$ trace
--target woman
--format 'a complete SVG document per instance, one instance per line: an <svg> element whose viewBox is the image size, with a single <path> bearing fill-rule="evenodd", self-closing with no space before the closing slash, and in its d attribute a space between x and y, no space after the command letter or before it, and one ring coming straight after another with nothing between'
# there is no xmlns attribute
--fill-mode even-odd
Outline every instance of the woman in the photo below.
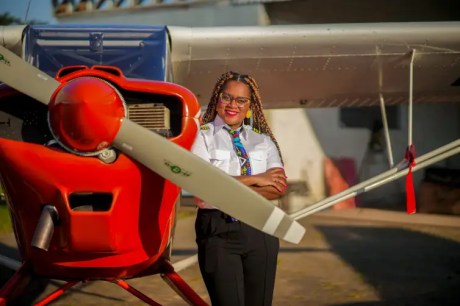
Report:
<svg viewBox="0 0 460 306"><path fill-rule="evenodd" d="M258 86L252 77L234 72L227 72L218 79L203 119L203 124L191 151L216 166L269 200L277 199L284 194L287 185L280 150L264 116ZM279 244L278 239L253 228L221 212L210 203L195 199L199 208L195 226L200 270L213 305L244 305L248 306L271 305L272 301Z"/></svg>

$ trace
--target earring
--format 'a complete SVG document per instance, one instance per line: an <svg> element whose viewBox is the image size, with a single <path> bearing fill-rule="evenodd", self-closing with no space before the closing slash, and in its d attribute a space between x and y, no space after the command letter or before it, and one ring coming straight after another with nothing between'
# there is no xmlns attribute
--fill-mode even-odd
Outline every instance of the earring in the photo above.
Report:
<svg viewBox="0 0 460 306"><path fill-rule="evenodd" d="M248 120L251 116L252 115L252 111L250 109L247 111L246 118L248 118Z"/></svg>

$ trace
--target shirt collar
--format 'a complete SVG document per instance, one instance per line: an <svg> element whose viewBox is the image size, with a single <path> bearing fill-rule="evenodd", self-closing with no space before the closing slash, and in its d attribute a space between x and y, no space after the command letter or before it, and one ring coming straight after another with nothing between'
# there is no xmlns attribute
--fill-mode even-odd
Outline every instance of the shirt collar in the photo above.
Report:
<svg viewBox="0 0 460 306"><path fill-rule="evenodd" d="M218 133L219 131L225 127L228 127L230 130L230 128L217 113L216 116L213 122L214 126L214 134ZM243 124L238 130L240 130L240 134L246 141L248 134L247 129L250 129L251 127Z"/></svg>

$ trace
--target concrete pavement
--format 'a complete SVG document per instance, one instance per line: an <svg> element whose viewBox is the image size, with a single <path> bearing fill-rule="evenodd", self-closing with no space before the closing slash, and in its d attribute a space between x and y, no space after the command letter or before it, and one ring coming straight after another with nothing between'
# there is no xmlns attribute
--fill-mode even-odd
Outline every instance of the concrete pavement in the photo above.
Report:
<svg viewBox="0 0 460 306"><path fill-rule="evenodd" d="M282 242L278 263L278 268L273 305L418 305L460 305L460 217L421 214L409 215L399 212L370 209L330 210L318 213L304 219L300 222L307 227L307 233L299 245ZM112 284L99 281L81 285L58 300L54 305L144 305L133 296ZM177 227L173 261L177 261L196 253L193 228L194 218L194 207L184 207ZM163 282L159 275L130 280L129 283L163 305L186 305L179 296ZM180 272L181 276L209 303L197 264ZM14 240L10 236L1 238L0 254L14 254ZM57 282L41 282L46 286L41 296L53 290ZM7 273L2 269L3 276Z"/></svg>

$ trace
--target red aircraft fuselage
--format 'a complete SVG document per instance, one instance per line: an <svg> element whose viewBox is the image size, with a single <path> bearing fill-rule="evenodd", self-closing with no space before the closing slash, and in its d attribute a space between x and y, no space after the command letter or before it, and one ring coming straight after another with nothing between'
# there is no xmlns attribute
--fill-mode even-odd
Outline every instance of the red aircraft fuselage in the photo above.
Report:
<svg viewBox="0 0 460 306"><path fill-rule="evenodd" d="M36 274L50 278L67 279L127 278L158 272L156 264L161 256L167 257L175 220L175 209L181 189L120 152L114 162L106 163L94 156L84 156L80 149L105 148L117 127L117 116L124 117L131 100L140 101L150 100L163 103L171 115L172 132L169 140L189 150L198 130L199 105L195 96L183 87L170 83L125 78L119 69L112 67L97 66L90 69L86 67L66 67L58 73L57 78L61 84L49 105L49 122L54 136L77 154L70 153L61 147L49 146L30 142L0 138L0 176L7 198L15 233L23 261L28 263ZM96 81L87 92L70 91L75 101L70 101L58 96L65 88L77 80L90 83L95 79L100 79L114 88L127 103L122 106L109 95L108 103L91 104L77 103L86 97L103 99L105 94ZM31 243L40 216L45 205L55 206L59 218L47 250L34 247ZM0 99L25 99L21 94L5 90ZM77 139L76 144L66 139L68 135ZM52 119L57 117L61 118L59 125ZM154 152L155 146L148 149Z"/></svg>

